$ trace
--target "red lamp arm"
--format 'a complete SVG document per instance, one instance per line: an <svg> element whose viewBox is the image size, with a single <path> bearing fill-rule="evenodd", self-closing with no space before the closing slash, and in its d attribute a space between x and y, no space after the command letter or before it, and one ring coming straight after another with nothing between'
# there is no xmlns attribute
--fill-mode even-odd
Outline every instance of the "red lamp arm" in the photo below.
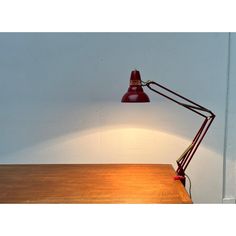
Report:
<svg viewBox="0 0 236 236"><path fill-rule="evenodd" d="M149 81L145 82L142 81L142 86L146 86L147 87L154 92L176 103L181 106L182 106L203 117L204 117L204 120L200 128L190 144L180 157L176 160L178 167L176 171L177 174L176 179L179 179L185 186L185 171L190 162L208 130L213 121L215 117L215 114L209 110L204 107L177 93L153 81ZM157 90L152 87L153 85L157 86L163 90L163 92Z"/></svg>

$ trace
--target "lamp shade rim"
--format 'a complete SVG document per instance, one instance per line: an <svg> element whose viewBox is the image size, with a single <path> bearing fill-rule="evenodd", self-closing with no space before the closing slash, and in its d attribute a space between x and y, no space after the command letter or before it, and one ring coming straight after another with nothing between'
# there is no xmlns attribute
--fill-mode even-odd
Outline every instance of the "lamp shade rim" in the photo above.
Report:
<svg viewBox="0 0 236 236"><path fill-rule="evenodd" d="M121 100L122 103L145 103L150 102L150 100L147 94L143 92L129 92L129 91L125 93Z"/></svg>

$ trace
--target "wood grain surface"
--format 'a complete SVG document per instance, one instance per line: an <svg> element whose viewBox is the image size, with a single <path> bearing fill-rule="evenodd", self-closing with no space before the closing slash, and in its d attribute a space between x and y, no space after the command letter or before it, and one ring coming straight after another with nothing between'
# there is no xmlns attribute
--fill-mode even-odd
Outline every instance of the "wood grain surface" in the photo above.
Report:
<svg viewBox="0 0 236 236"><path fill-rule="evenodd" d="M180 182L173 179L175 172L171 165L153 164L48 164L26 165L5 165L0 165L0 203L192 203L184 187Z"/></svg>

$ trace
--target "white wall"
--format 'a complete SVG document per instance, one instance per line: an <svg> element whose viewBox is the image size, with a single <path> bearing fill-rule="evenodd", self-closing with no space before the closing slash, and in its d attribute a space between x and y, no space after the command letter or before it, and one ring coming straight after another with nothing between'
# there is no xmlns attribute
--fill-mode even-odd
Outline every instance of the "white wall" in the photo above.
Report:
<svg viewBox="0 0 236 236"><path fill-rule="evenodd" d="M236 197L236 148L235 144L236 136L236 127L235 123L236 117L236 108L235 104L236 98L236 34L231 32L230 37L229 67L228 90L227 102L226 131L225 154L224 173L225 171L224 178L224 202L235 203Z"/></svg>
<svg viewBox="0 0 236 236"><path fill-rule="evenodd" d="M192 180L192 189L193 201L197 203L217 203L222 201L224 134L228 55L228 34L224 33L194 33L165 33L135 34L121 33L105 34L99 33L50 34L46 33L30 34L9 34L1 33L0 38L0 151L0 163L7 163L172 163L175 167L175 161L191 140L201 123L202 119L188 111L178 107L161 97L147 91L152 101L149 105L136 105L120 104L121 95L126 91L131 70L136 69L140 70L143 80L154 80L190 98L215 112L216 118L205 139L196 154L187 171Z"/></svg>

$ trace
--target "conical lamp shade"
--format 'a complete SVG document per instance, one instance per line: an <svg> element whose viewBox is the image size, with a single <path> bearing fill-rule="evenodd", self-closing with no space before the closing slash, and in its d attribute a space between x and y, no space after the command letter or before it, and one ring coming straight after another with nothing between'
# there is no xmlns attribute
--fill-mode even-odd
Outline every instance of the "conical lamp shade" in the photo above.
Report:
<svg viewBox="0 0 236 236"><path fill-rule="evenodd" d="M130 80L130 84L127 92L126 92L122 98L121 102L126 103L143 103L150 102L150 100L148 96L143 90L141 83L141 77L139 71L135 70L131 72Z"/></svg>

